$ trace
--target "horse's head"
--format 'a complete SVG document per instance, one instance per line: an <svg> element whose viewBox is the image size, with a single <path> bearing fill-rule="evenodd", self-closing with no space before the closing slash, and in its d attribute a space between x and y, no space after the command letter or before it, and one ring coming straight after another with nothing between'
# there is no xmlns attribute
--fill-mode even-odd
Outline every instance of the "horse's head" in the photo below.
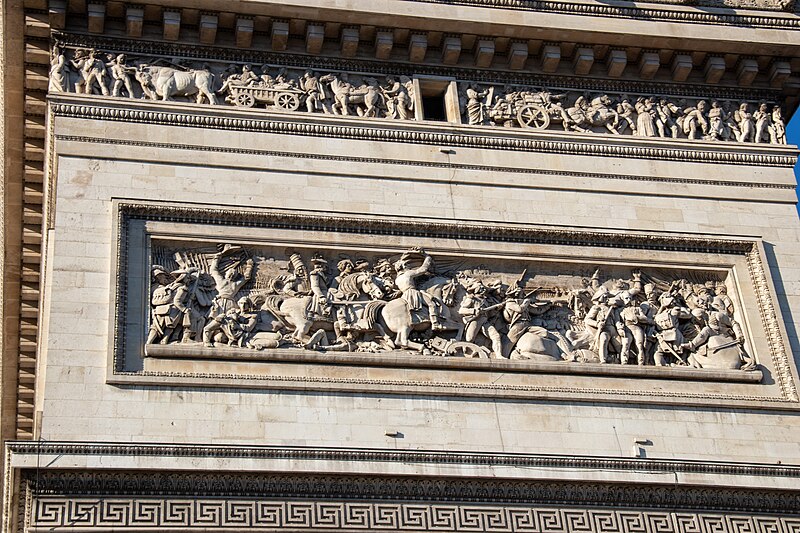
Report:
<svg viewBox="0 0 800 533"><path fill-rule="evenodd" d="M373 299L381 299L385 296L384 292L380 286L374 281L373 276L369 275L364 275L361 286L362 291Z"/></svg>

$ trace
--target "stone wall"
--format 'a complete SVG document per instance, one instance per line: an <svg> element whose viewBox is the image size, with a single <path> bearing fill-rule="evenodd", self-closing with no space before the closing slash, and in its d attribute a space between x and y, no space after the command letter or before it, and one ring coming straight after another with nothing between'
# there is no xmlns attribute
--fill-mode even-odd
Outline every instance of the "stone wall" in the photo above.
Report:
<svg viewBox="0 0 800 533"><path fill-rule="evenodd" d="M723 238L762 238L777 305L785 321L784 341L790 354L800 354L793 311L800 307L800 247L791 167L764 164L763 149L778 158L794 150L761 147L749 166L670 160L666 147L653 147L652 158L558 154L555 150L521 151L290 135L55 117L54 195L48 199L50 219L42 359L41 437L47 440L143 441L173 443L223 443L365 447L621 456L629 455L635 440L647 440L646 455L665 458L797 463L800 459L794 403L772 408L708 408L700 398L687 405L546 400L494 400L407 394L258 390L236 387L176 386L106 383L113 376L107 360L115 311L109 307L116 261L114 199L157 204L177 203L216 209L276 208L324 215L347 214L503 224L542 225L583 229L643 232L665 236L685 234ZM708 148L713 157L737 156L723 148ZM602 153L605 137L587 139Z"/></svg>

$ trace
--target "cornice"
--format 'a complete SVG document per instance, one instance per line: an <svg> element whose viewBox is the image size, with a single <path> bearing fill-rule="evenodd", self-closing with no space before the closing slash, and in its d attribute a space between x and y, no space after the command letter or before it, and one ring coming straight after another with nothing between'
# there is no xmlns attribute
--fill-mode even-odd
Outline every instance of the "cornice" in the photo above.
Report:
<svg viewBox="0 0 800 533"><path fill-rule="evenodd" d="M599 134L588 135L524 132L508 132L501 128L463 128L457 125L435 126L427 124L375 119L357 119L319 115L281 114L262 111L245 111L217 106L206 106L176 102L157 103L88 95L59 95L50 97L51 109L56 117L176 126L290 135L500 150L523 152L537 152L592 156L638 158L659 160L783 167L793 167L798 158L795 147L767 147L742 145L735 143L694 143L681 140L639 139L622 138Z"/></svg>
<svg viewBox="0 0 800 533"><path fill-rule="evenodd" d="M503 453L478 453L457 451L403 450L285 446L253 446L185 444L175 444L71 442L8 441L5 452L18 455L165 457L184 457L272 459L314 461L384 463L512 467L525 468L557 468L658 473L689 473L740 476L800 478L800 466L747 463L581 456L563 456Z"/></svg>
<svg viewBox="0 0 800 533"><path fill-rule="evenodd" d="M733 9L729 6L719 5L710 8L706 5L700 6L706 9L694 9L694 5L683 2L659 2L659 6L619 2L603 4L593 4L577 2L566 2L550 0L404 0L413 3L427 3L476 7L556 13L560 14L598 16L638 20L740 26L794 30L800 29L800 17L784 14L780 15L773 10L774 15L762 10L759 14L752 14ZM689 9L676 9L669 4L688 7Z"/></svg>

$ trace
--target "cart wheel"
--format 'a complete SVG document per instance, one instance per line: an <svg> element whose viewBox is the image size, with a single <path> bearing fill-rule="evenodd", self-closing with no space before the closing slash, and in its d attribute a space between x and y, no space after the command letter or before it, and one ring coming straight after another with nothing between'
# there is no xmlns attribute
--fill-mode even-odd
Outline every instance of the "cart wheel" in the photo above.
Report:
<svg viewBox="0 0 800 533"><path fill-rule="evenodd" d="M489 350L485 347L480 346L470 342L461 341L453 343L447 348L447 355L451 356L469 358L475 358L488 359L490 354Z"/></svg>
<svg viewBox="0 0 800 533"><path fill-rule="evenodd" d="M300 101L296 95L291 93L281 93L276 96L275 102L275 107L288 111L294 111L298 109L300 105Z"/></svg>
<svg viewBox="0 0 800 533"><path fill-rule="evenodd" d="M251 94L245 93L239 93L236 97L234 101L235 105L242 107L253 107L255 103L255 98Z"/></svg>
<svg viewBox="0 0 800 533"><path fill-rule="evenodd" d="M517 119L520 125L531 129L542 130L546 129L550 124L550 118L546 109L540 105L534 104L527 104L520 109L517 114Z"/></svg>

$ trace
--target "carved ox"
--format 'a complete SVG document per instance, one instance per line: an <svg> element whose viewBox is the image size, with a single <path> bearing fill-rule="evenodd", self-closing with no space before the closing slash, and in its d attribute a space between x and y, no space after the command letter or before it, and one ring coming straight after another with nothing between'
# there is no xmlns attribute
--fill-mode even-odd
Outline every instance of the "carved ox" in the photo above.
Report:
<svg viewBox="0 0 800 533"><path fill-rule="evenodd" d="M141 86L145 95L153 100L159 99L166 101L176 96L191 96L196 95L196 103L203 103L204 96L210 104L218 104L213 88L214 80L214 74L207 70L196 70L182 71L169 67L148 66L136 71L135 75Z"/></svg>

